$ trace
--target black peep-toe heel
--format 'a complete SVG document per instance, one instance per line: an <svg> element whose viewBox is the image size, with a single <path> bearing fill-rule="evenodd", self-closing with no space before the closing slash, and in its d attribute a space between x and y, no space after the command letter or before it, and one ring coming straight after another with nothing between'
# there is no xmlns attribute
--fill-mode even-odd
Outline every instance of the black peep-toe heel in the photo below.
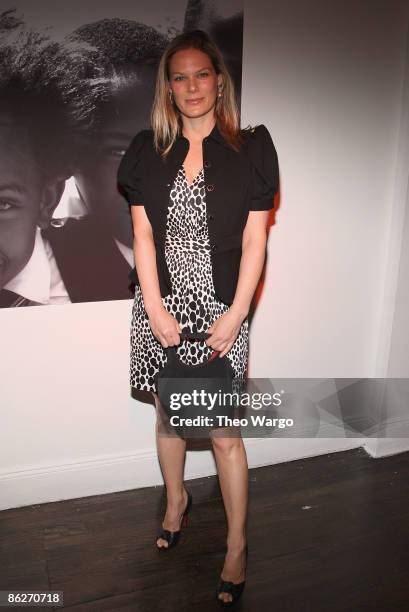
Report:
<svg viewBox="0 0 409 612"><path fill-rule="evenodd" d="M220 578L218 586L216 592L216 597L219 603L224 607L231 607L235 605L239 600L241 596L244 589L246 580L236 584L230 581L225 581ZM232 601L224 601L218 597L222 592L226 592L232 595ZM245 551L246 565L246 572L247 570L247 564L248 548L246 543Z"/></svg>
<svg viewBox="0 0 409 612"><path fill-rule="evenodd" d="M187 503L185 509L181 515L180 522L180 527L181 527L178 531L170 531L163 528L160 531L157 536L156 541L160 538L164 539L168 542L168 546L157 546L158 550L167 550L177 545L179 541L182 527L186 527L188 519L188 515L191 509L193 500L191 493L187 490L188 498Z"/></svg>

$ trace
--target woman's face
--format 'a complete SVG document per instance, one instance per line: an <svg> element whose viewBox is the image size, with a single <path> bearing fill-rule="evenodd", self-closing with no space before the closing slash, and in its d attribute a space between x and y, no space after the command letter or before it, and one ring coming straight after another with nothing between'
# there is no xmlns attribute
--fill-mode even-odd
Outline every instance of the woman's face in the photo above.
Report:
<svg viewBox="0 0 409 612"><path fill-rule="evenodd" d="M197 49L178 50L171 58L169 64L169 85L173 94L174 101L181 114L189 118L200 117L210 112L214 107L216 102L218 91L218 85L222 85L222 76L216 74L209 56Z"/></svg>

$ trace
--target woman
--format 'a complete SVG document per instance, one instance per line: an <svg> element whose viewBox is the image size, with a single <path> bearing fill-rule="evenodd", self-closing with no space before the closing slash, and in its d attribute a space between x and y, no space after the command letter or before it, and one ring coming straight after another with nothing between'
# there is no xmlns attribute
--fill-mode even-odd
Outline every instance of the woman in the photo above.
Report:
<svg viewBox="0 0 409 612"><path fill-rule="evenodd" d="M136 285L132 319L131 348L131 386L153 392L157 413L157 441L159 458L167 490L167 509L156 545L163 550L178 543L183 518L187 517L193 500L182 484L186 442L183 438L158 435L162 425L161 408L154 383L154 376L166 363L166 347L175 346L181 361L194 365L208 359L213 350L220 351L219 357L228 356L237 377L243 379L246 373L248 350L248 310L265 261L267 219L278 184L278 166L275 148L265 125L241 131L233 83L219 50L204 31L196 30L178 36L170 42L162 57L158 70L155 97L151 116L152 130L144 130L136 135L121 162L117 181L132 207L135 263L134 278ZM232 605L240 596L244 586L247 551L245 524L247 511L248 470L245 448L241 437L223 437L211 434L228 524L227 551L217 590L217 599L224 605ZM181 341L179 334L186 329L192 332L208 332L211 336L205 341Z"/></svg>

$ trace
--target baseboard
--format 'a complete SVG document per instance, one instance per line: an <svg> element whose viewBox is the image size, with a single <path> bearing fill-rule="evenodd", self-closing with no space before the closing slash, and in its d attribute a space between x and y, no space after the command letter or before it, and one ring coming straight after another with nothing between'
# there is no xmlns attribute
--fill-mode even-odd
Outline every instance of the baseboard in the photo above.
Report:
<svg viewBox="0 0 409 612"><path fill-rule="evenodd" d="M55 465L19 466L12 470L4 470L0 472L0 510L78 498L146 487L164 485L156 448L144 449L130 454L110 455L88 458L80 458L73 462ZM245 439L249 466L253 468L333 452L337 452L362 446L363 440L355 438L279 438L266 438L262 439ZM214 456L211 450L196 452L192 450L187 453L185 472L186 480L217 474Z"/></svg>

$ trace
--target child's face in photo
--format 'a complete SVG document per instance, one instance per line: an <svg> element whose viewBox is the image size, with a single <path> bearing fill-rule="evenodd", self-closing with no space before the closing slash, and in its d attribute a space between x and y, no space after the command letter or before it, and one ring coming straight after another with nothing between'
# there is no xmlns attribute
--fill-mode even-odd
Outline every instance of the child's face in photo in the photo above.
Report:
<svg viewBox="0 0 409 612"><path fill-rule="evenodd" d="M132 95L127 97L126 101L121 104L119 114L111 112L106 115L98 132L89 144L89 147L82 166L74 172L76 182L81 198L85 204L89 213L96 216L107 225L115 227L115 221L124 205L124 200L117 187L117 173L120 161L132 139L139 130L149 127L149 113L150 109L144 85L138 85Z"/></svg>
<svg viewBox="0 0 409 612"><path fill-rule="evenodd" d="M117 189L116 177L120 160L138 129L135 122L135 116L131 120L113 119L105 124L103 128L93 140L83 164L81 168L75 171L75 179L79 193L89 213L94 215L107 224L117 215L119 208L123 201Z"/></svg>
<svg viewBox="0 0 409 612"><path fill-rule="evenodd" d="M55 182L51 184L45 180L41 167L35 162L27 132L19 126L18 121L13 121L10 116L0 115L0 289L24 268L31 256L33 251L37 226L45 227L49 224L53 210L58 202L60 189Z"/></svg>

